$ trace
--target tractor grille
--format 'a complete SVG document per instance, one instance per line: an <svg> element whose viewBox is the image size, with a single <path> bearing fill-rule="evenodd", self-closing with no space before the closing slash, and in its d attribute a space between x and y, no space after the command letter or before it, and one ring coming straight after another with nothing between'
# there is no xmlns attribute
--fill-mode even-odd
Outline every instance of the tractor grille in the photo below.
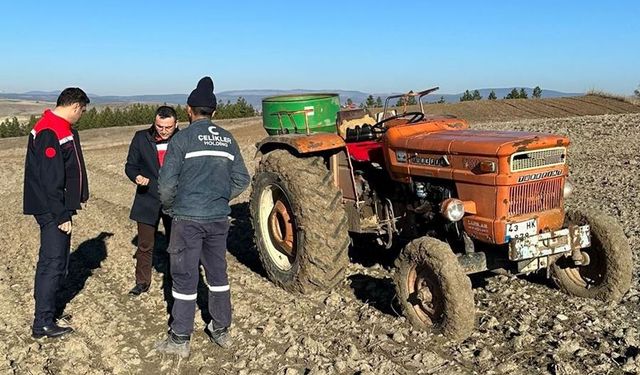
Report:
<svg viewBox="0 0 640 375"><path fill-rule="evenodd" d="M555 165L565 164L566 160L566 147L558 147L543 150L519 152L511 155L511 171L514 172Z"/></svg>
<svg viewBox="0 0 640 375"><path fill-rule="evenodd" d="M563 193L562 189L563 177L550 179L535 182L511 186L509 192L509 216L514 216L545 211L560 207L562 200Z"/></svg>

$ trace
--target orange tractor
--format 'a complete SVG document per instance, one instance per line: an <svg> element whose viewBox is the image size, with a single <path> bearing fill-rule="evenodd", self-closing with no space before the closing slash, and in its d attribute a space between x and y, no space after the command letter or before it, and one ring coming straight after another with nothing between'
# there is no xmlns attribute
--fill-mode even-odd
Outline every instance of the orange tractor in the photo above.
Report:
<svg viewBox="0 0 640 375"><path fill-rule="evenodd" d="M587 209L566 211L563 203L573 188L567 179L569 138L560 135L524 132L472 130L464 120L449 116L431 116L424 112L423 98L435 89L390 96L376 119L363 109L341 110L336 94L320 94L270 97L263 101L264 127L270 135L257 145L261 160L254 177L250 207L259 258L269 278L278 285L288 290L302 292L318 289L330 289L342 280L349 261L347 252L354 234L371 235L386 248L402 248L395 262L394 282L399 305L410 323L418 329L433 329L452 339L464 339L474 328L474 304L471 283L467 275L490 270L521 274L544 270L559 288L571 295L617 302L629 290L632 270L631 250L620 226L613 218ZM416 99L418 111L389 111L390 99Z"/></svg>

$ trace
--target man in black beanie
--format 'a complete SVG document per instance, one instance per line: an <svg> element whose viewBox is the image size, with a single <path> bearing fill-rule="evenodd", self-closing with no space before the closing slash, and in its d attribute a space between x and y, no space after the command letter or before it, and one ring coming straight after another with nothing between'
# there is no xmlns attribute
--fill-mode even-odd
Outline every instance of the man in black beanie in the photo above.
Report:
<svg viewBox="0 0 640 375"><path fill-rule="evenodd" d="M205 329L211 341L223 347L230 347L231 303L226 261L226 244L229 227L230 200L236 197L248 187L250 178L237 143L231 134L211 121L216 108L216 98L213 92L213 80L209 77L203 77L188 97L186 108L190 123L189 127L175 134L169 143L163 166L159 175L159 194L165 213L173 217L172 230L169 247L171 276L173 280L172 295L175 300L172 310L172 320L167 338L155 347L159 352L188 357L190 337L193 330L199 274L199 262L203 264L209 289L209 312L212 318Z"/></svg>

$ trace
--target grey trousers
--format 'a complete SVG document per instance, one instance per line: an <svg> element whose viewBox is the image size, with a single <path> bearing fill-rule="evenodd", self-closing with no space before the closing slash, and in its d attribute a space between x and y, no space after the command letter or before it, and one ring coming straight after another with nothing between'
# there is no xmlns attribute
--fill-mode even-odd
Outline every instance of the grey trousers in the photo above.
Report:
<svg viewBox="0 0 640 375"><path fill-rule="evenodd" d="M172 331L179 335L189 335L193 332L199 275L199 263L205 267L207 283L209 287L208 300L208 309L212 319L213 329L229 327L231 323L231 311L230 290L227 273L226 252L227 239L229 228L228 220L203 223L188 220L174 219L172 223L172 231L168 251L170 255L170 269L173 282L172 295L175 299L172 311L173 320L171 324Z"/></svg>

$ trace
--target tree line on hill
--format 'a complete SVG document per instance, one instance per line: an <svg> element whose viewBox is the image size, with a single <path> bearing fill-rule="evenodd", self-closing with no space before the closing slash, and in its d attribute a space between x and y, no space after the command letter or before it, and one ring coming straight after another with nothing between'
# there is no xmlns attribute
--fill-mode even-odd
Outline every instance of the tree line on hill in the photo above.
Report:
<svg viewBox="0 0 640 375"><path fill-rule="evenodd" d="M516 89L518 88L513 88L503 99L528 99L528 94L524 88ZM478 90L474 90L471 92L467 89L460 98L461 102L465 101L469 101L480 100L483 98ZM542 93L542 89L537 85L532 92L532 98L541 98ZM496 92L492 89L487 98L489 100L497 100Z"/></svg>
<svg viewBox="0 0 640 375"><path fill-rule="evenodd" d="M75 126L78 130L119 126L126 126L146 124L151 124L154 120L154 116L158 105L144 104L133 104L126 107L113 109L108 106L99 111L94 107L88 110L84 114ZM214 119L220 119L240 118L258 116L258 111L241 96L235 103L227 102L218 102ZM7 119L0 123L0 138L23 136L28 134L39 119L39 116L31 115L27 122L22 123L15 117ZM174 108L178 116L178 122L184 122L188 121L186 107L178 105Z"/></svg>
<svg viewBox="0 0 640 375"><path fill-rule="evenodd" d="M382 100L380 96L374 99L373 95L369 95L364 103L360 103L360 108L378 108L383 106ZM528 99L528 94L524 88L513 88L503 99ZM483 97L478 90L466 90L459 99L461 102L466 101L482 100ZM395 104L396 107L415 105L418 105L416 97L400 97ZM538 85L532 91L532 98L541 98L542 90ZM487 98L489 100L497 100L497 96L494 90L491 90ZM346 108L354 107L354 103L349 97L346 102ZM434 103L440 104L446 102L442 95L439 100ZM640 91L636 89L636 95L640 96Z"/></svg>
<svg viewBox="0 0 640 375"><path fill-rule="evenodd" d="M380 96L374 99L373 95L369 95L364 103L360 104L359 108L382 108L383 104L382 100ZM394 106L399 107L406 106L417 105L417 99L414 95L409 97L399 97ZM353 101L349 97L346 102L346 106L349 108L354 106ZM445 103L445 99L442 95L439 100L435 103Z"/></svg>

